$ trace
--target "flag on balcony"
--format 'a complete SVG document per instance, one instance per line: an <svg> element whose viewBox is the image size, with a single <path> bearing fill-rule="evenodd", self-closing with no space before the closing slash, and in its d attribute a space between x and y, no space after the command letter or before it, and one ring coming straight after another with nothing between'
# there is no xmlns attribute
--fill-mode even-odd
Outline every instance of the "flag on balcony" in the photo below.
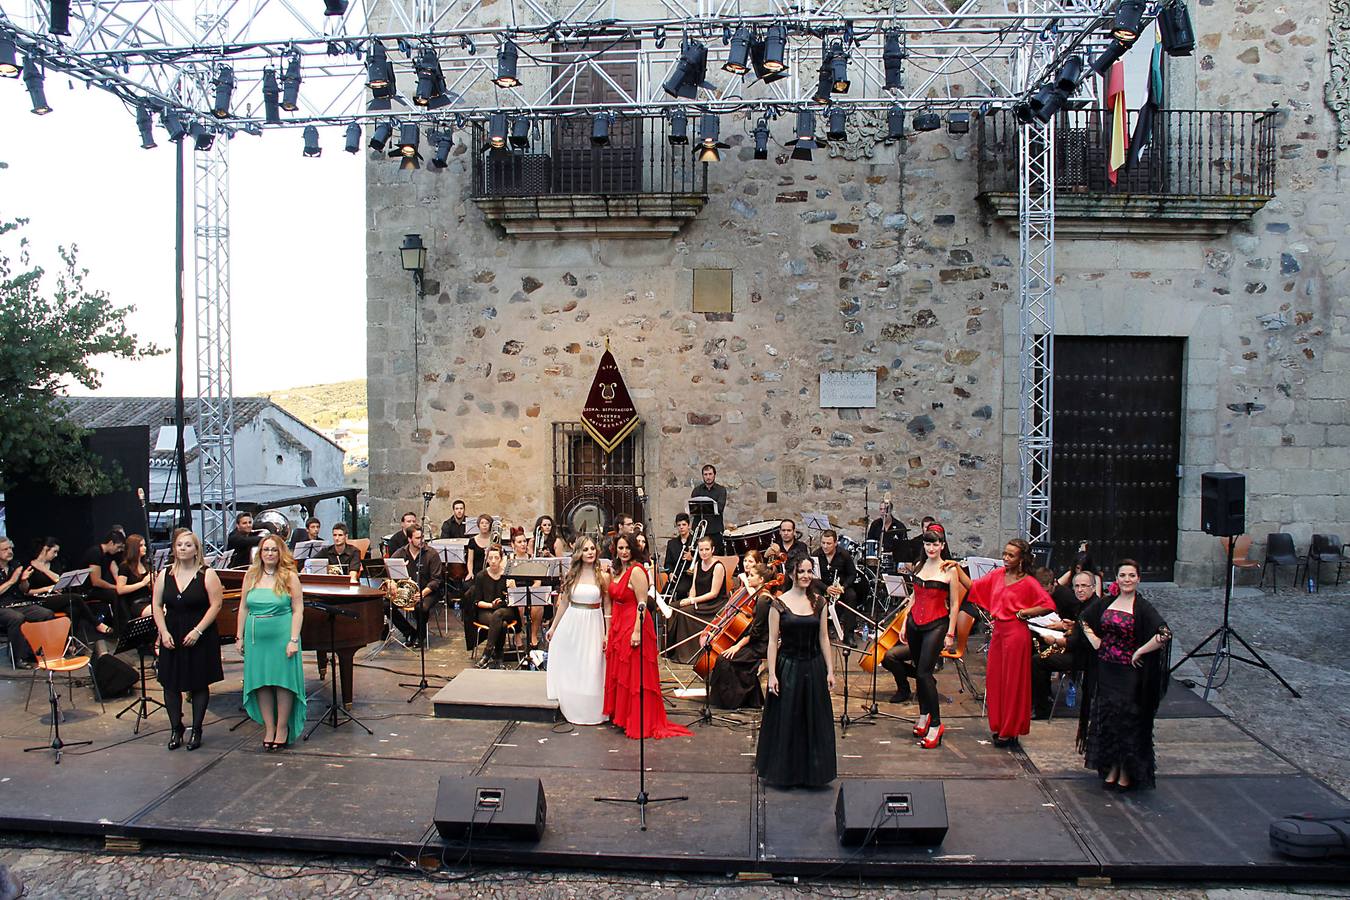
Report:
<svg viewBox="0 0 1350 900"><path fill-rule="evenodd" d="M1152 126L1155 115L1161 108L1163 99L1162 64L1163 50L1160 35L1160 29L1155 29L1155 40L1152 51L1148 76L1146 101L1140 108L1135 129L1130 140L1129 167L1137 165L1143 151L1152 147Z"/></svg>
<svg viewBox="0 0 1350 900"><path fill-rule="evenodd" d="M1117 183L1118 170L1125 166L1129 144L1127 129L1128 109L1125 96L1125 76L1123 62L1117 61L1112 65L1107 77L1107 105L1111 115L1110 140L1108 163L1108 178L1113 186Z"/></svg>

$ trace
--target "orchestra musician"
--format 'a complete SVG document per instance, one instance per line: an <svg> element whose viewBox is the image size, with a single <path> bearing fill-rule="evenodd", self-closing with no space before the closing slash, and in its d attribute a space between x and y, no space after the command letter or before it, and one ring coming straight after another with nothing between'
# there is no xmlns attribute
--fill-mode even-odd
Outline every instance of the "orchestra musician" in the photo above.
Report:
<svg viewBox="0 0 1350 900"><path fill-rule="evenodd" d="M389 537L386 554L392 556L407 546L410 541L412 528L418 524L418 516L412 511L403 513L399 530Z"/></svg>
<svg viewBox="0 0 1350 900"><path fill-rule="evenodd" d="M870 523L866 535L866 541L876 541L881 554L888 555L893 564L918 555L911 554L907 530L903 522L893 516L893 501L887 494L880 506L881 515Z"/></svg>
<svg viewBox="0 0 1350 900"><path fill-rule="evenodd" d="M31 669L35 664L35 657L20 629L25 622L49 621L55 617L52 611L33 601L28 592L26 576L32 570L16 563L13 543L9 538L0 536L0 627L6 631L16 669Z"/></svg>
<svg viewBox="0 0 1350 900"><path fill-rule="evenodd" d="M55 593L55 586L61 578L55 566L60 549L59 542L56 537L48 537L38 545L37 552L24 572L22 590L40 607L52 613L68 614L72 621L72 632L87 642L95 641L101 633L106 634L109 629L105 626L100 631L98 619L83 596L75 592Z"/></svg>
<svg viewBox="0 0 1350 900"><path fill-rule="evenodd" d="M484 513L478 516L476 521L477 533L470 540L466 547L466 558L470 575L476 575L482 571L486 564L486 553L490 546L494 545L492 538L492 516Z"/></svg>
<svg viewBox="0 0 1350 900"><path fill-rule="evenodd" d="M785 573L795 572L798 564L801 560L810 558L810 551L805 541L801 539L797 533L794 519L783 519L780 523L778 539L769 546L768 555L774 558Z"/></svg>
<svg viewBox="0 0 1350 900"><path fill-rule="evenodd" d="M440 533L440 539L455 539L468 537L467 531L466 512L465 502L461 499L455 499L452 504L452 516L444 521L441 526Z"/></svg>
<svg viewBox="0 0 1350 900"><path fill-rule="evenodd" d="M857 610L860 606L855 583L857 576L856 564L851 554L838 550L838 535L833 529L827 529L820 535L820 547L815 557L821 580L825 586L831 603L835 605L844 643L852 648L856 644Z"/></svg>
<svg viewBox="0 0 1350 900"><path fill-rule="evenodd" d="M348 575L352 583L358 583L363 564L359 550L348 542L347 526L340 522L334 525L331 531L333 542L322 550L319 556L326 559L327 565L340 567L341 572ZM323 649L317 649L317 663L320 680L325 680L328 664L328 652Z"/></svg>
<svg viewBox="0 0 1350 900"><path fill-rule="evenodd" d="M1083 668L1083 660L1068 647L1076 622L1085 606L1097 598L1096 585L1098 576L1089 568L1078 571L1073 575L1071 588L1060 584L1050 593L1061 622L1045 627L1060 634L1052 636L1037 635L1036 641L1044 647L1038 652L1033 651L1031 668L1033 720L1049 720L1054 702L1051 690L1051 672L1077 672Z"/></svg>
<svg viewBox="0 0 1350 900"><path fill-rule="evenodd" d="M438 554L423 544L424 534L421 526L415 523L407 530L408 544L393 554L392 558L407 560L408 578L416 583L418 588L418 603L414 609L416 624L411 626L400 609L391 607L391 617L395 625L411 638L406 646L414 649L427 638L427 624L431 611L439 600L443 579L443 564Z"/></svg>
<svg viewBox="0 0 1350 900"><path fill-rule="evenodd" d="M679 598L687 596L692 585L693 575L693 561L696 550L692 545L692 531L690 515L681 511L675 518L676 535L668 540L664 554L662 566L664 571L672 576L683 558L684 568L678 583L674 587L672 596Z"/></svg>
<svg viewBox="0 0 1350 900"><path fill-rule="evenodd" d="M312 541L321 540L321 532L322 526L319 518L312 516L306 520L304 529L295 529L290 537L289 548L293 550L300 541Z"/></svg>
<svg viewBox="0 0 1350 900"><path fill-rule="evenodd" d="M533 592L533 597L529 608L530 626L530 649L537 649L543 630L545 608L547 605L548 593L543 587L542 581L536 579L531 582L531 587L539 590ZM532 558L530 547L530 538L524 531L522 526L511 529L512 560L528 560ZM518 587L524 587L523 583L508 577L507 584L508 590Z"/></svg>
<svg viewBox="0 0 1350 900"><path fill-rule="evenodd" d="M115 620L112 611L117 600L115 573L116 561L125 549L126 539L124 534L116 530L110 530L99 544L92 547L82 556L80 566L89 570L88 584L91 588L87 602L91 606L96 622L93 629L97 636L108 636L114 630L108 623Z"/></svg>
<svg viewBox="0 0 1350 900"><path fill-rule="evenodd" d="M716 615L726 602L729 580L726 568L714 555L714 541L706 534L697 543L697 559L693 566L693 578L687 594L680 598L677 605L679 612L668 622L667 655L680 662L692 664L701 650L695 638Z"/></svg>
<svg viewBox="0 0 1350 900"><path fill-rule="evenodd" d="M739 640L721 653L715 662L707 684L708 695L711 705L725 709L762 708L764 701L759 675L759 664L767 658L768 630L768 617L773 594L764 587L769 577L768 568L761 563L748 560L743 565L746 584L755 602L752 620Z"/></svg>
<svg viewBox="0 0 1350 900"><path fill-rule="evenodd" d="M138 534L132 534L127 539L124 553L114 568L115 590L118 600L115 612L120 627L130 620L144 615L151 600L153 578L147 559L145 538Z"/></svg>
<svg viewBox="0 0 1350 900"><path fill-rule="evenodd" d="M538 517L534 526L534 535L539 538L539 546L533 547L536 557L549 557L562 558L571 554L571 548L558 532L553 517L546 514Z"/></svg>
<svg viewBox="0 0 1350 900"><path fill-rule="evenodd" d="M706 533L714 538L714 550L720 550L726 514L727 492L726 487L716 482L716 468L711 464L705 464L701 469L702 482L691 490L690 499L702 498L711 499L716 505L716 513L705 517L707 523Z"/></svg>
<svg viewBox="0 0 1350 900"><path fill-rule="evenodd" d="M257 547L266 532L255 533L253 527L253 517L251 513L241 512L235 516L235 528L227 539L227 549L232 552L230 568L245 569L251 562L253 549Z"/></svg>
<svg viewBox="0 0 1350 900"><path fill-rule="evenodd" d="M616 523L616 532L614 536L609 542L607 548L608 558L612 560L616 557L616 549L618 538L623 537L632 539L638 528L633 517L627 513L618 515Z"/></svg>
<svg viewBox="0 0 1350 900"><path fill-rule="evenodd" d="M478 664L480 668L501 668L501 661L504 650L507 626L519 621L517 611L508 605L503 553L500 545L492 544L484 552L484 568L475 575L465 600L475 612L476 622L487 628L487 648Z"/></svg>

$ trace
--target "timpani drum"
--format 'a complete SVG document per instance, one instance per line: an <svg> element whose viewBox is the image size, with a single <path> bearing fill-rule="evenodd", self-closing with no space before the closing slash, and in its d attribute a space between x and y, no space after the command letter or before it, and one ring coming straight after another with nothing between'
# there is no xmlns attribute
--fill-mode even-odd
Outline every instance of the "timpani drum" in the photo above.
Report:
<svg viewBox="0 0 1350 900"><path fill-rule="evenodd" d="M762 520L732 527L724 531L722 535L723 547L726 554L741 557L751 550L758 550L763 554L776 539L781 520Z"/></svg>

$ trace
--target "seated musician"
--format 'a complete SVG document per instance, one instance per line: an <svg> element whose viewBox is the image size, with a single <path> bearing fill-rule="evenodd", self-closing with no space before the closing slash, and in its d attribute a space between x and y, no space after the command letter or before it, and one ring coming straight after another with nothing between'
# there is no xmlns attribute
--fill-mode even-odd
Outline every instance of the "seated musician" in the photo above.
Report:
<svg viewBox="0 0 1350 900"><path fill-rule="evenodd" d="M295 528L289 539L289 548L293 550L300 541L312 541L321 540L321 533L322 527L320 518L312 516L306 520L304 529Z"/></svg>
<svg viewBox="0 0 1350 900"><path fill-rule="evenodd" d="M333 543L323 548L318 557L326 559L329 568L338 567L342 573L348 574L353 584L358 583L363 564L359 550L348 542L347 526L339 521L332 528ZM320 680L325 679L328 663L328 652L320 648L317 652L317 661Z"/></svg>
<svg viewBox="0 0 1350 900"><path fill-rule="evenodd" d="M857 610L860 605L856 589L857 569L855 561L850 553L839 550L837 533L831 529L821 532L819 552L814 554L821 580L826 587L827 594L835 607L841 629L844 635L844 643L851 647L856 646Z"/></svg>
<svg viewBox="0 0 1350 900"><path fill-rule="evenodd" d="M723 709L759 708L763 707L764 699L758 671L760 662L766 659L768 640L768 613L774 595L765 587L769 573L767 567L758 562L747 560L744 564L744 577L754 602L753 619L740 638L718 656L708 680L707 687L711 704Z"/></svg>
<svg viewBox="0 0 1350 900"><path fill-rule="evenodd" d="M235 516L235 528L227 539L227 549L232 552L229 568L246 569L251 563L253 550L259 545L266 531L255 532L253 528L253 517L251 513L241 512Z"/></svg>
<svg viewBox="0 0 1350 900"><path fill-rule="evenodd" d="M500 546L490 545L484 554L485 562L484 569L475 575L466 597L466 604L475 611L475 621L487 628L487 649L479 663L479 667L500 668L504 650L507 626L520 620L517 611L508 605L507 590L503 554Z"/></svg>
<svg viewBox="0 0 1350 900"><path fill-rule="evenodd" d="M537 649L544 630L545 610L548 605L548 591L541 580L530 580L530 586L538 590L532 592L531 603L529 610L530 649ZM517 526L511 530L512 560L527 560L532 559L530 546L531 540L522 527ZM507 578L507 590L524 586L527 579L521 580Z"/></svg>
<svg viewBox="0 0 1350 900"><path fill-rule="evenodd" d="M800 560L810 558L810 551L805 541L797 534L794 520L784 519L780 524L778 539L768 547L768 555L775 560L775 565L780 566L784 572L794 572Z"/></svg>
<svg viewBox="0 0 1350 900"><path fill-rule="evenodd" d="M456 539L468 537L467 531L466 512L465 502L461 499L455 499L452 504L452 516L442 523L440 534L440 539Z"/></svg>
<svg viewBox="0 0 1350 900"><path fill-rule="evenodd" d="M692 531L690 514L682 512L675 517L676 535L668 540L665 550L662 565L663 570L673 577L676 570L682 568L681 576L673 591L674 598L682 598L687 596L692 585L695 549L692 543Z"/></svg>
<svg viewBox="0 0 1350 900"><path fill-rule="evenodd" d="M1047 637L1034 632L1031 666L1033 718L1039 720L1050 718L1054 702L1051 687L1051 673L1081 671L1084 661L1068 648L1081 610L1097 596L1097 577L1090 568L1077 572L1073 577L1072 586L1058 585L1051 594L1062 622L1048 627L1063 633L1062 637ZM1053 579L1051 571L1047 569L1036 572L1039 577L1043 571Z"/></svg>
<svg viewBox="0 0 1350 900"><path fill-rule="evenodd" d="M47 621L54 618L54 613L35 602L28 592L27 576L32 570L16 563L13 544L8 537L0 537L0 627L6 631L16 668L29 669L35 665L35 657L21 630L23 623Z"/></svg>
<svg viewBox="0 0 1350 900"><path fill-rule="evenodd" d="M471 577L484 569L486 563L486 551L493 545L492 532L493 521L491 515L484 513L477 517L477 532L470 540L466 547L466 560Z"/></svg>
<svg viewBox="0 0 1350 900"><path fill-rule="evenodd" d="M897 563L918 557L918 553L911 553L911 546L906 528L903 522L894 517L892 501L888 494L880 506L881 515L870 523L866 535L866 541L876 541L880 554L889 556L892 567Z"/></svg>
<svg viewBox="0 0 1350 900"><path fill-rule="evenodd" d="M426 640L427 626L431 611L439 600L443 581L443 564L439 555L424 544L424 532L420 525L415 524L407 531L408 543L390 558L407 560L408 578L416 583L418 590L418 602L414 609L416 624L409 624L401 609L391 608L391 617L395 625L411 638L406 645L413 649Z"/></svg>
<svg viewBox="0 0 1350 900"><path fill-rule="evenodd" d="M411 529L418 524L418 516L413 512L409 511L404 513L401 517L400 529L390 536L387 544L386 555L392 556L407 546L410 541Z"/></svg>
<svg viewBox="0 0 1350 900"><path fill-rule="evenodd" d="M115 609L119 630L132 620L150 614L153 575L150 570L145 539L138 533L128 537L123 555L115 565L114 573L118 602Z"/></svg>
<svg viewBox="0 0 1350 900"><path fill-rule="evenodd" d="M535 556L561 558L569 556L571 552L571 546L561 536L552 517L546 514L538 517L534 527L534 533L537 539L537 544L534 548Z"/></svg>
<svg viewBox="0 0 1350 900"><path fill-rule="evenodd" d="M723 607L727 598L730 577L722 563L714 557L714 540L706 534L697 544L698 557L693 566L693 578L688 593L679 599L676 612L668 626L668 654L680 662L693 663L699 652L697 637Z"/></svg>
<svg viewBox="0 0 1350 900"><path fill-rule="evenodd" d="M99 544L89 548L81 558L80 566L89 570L87 602L95 620L93 639L109 635L114 631L110 623L115 621L113 610L118 598L116 587L116 562L125 550L126 536L117 530L110 530Z"/></svg>
<svg viewBox="0 0 1350 900"><path fill-rule="evenodd" d="M89 606L82 594L76 592L56 593L55 586L61 577L55 563L61 549L56 537L48 537L39 544L35 555L28 565L25 578L27 594L31 601L51 613L64 613L72 619L72 633L87 643L94 642L102 633L107 634L106 624L101 633L95 611L96 607Z"/></svg>

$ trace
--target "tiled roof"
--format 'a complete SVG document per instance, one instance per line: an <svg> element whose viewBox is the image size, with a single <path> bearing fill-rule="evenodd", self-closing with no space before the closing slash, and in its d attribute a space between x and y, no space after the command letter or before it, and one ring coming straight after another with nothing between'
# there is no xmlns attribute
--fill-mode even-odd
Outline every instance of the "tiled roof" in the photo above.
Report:
<svg viewBox="0 0 1350 900"><path fill-rule="evenodd" d="M143 425L149 430L151 460L167 461L172 459L173 451L156 451L154 447L161 426L170 423L174 415L175 401L170 397L66 397L61 399L69 413L67 417L83 428L89 429ZM234 402L234 414L236 430L258 416L272 402L262 397L235 397ZM197 404L194 398L185 401L186 425L195 425ZM188 460L196 459L197 449L194 445L185 453Z"/></svg>

